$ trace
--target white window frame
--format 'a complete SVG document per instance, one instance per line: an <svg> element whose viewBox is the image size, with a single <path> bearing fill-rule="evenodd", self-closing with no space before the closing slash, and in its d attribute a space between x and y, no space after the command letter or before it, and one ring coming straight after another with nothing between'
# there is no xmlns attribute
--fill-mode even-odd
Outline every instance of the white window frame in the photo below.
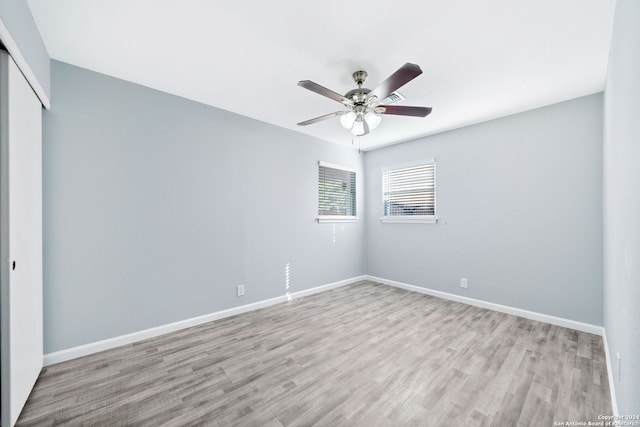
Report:
<svg viewBox="0 0 640 427"><path fill-rule="evenodd" d="M383 167L381 176L382 180L381 197L382 195L382 214L381 221L385 223L437 223L437 171L436 162L434 158L423 159L423 160ZM414 167L428 164L432 164L434 168L434 215L385 215L384 208L385 201L384 174L390 171Z"/></svg>
<svg viewBox="0 0 640 427"><path fill-rule="evenodd" d="M357 214L357 204L358 192L357 190L358 174L355 169L322 161L318 161L318 180L319 178L319 171L320 167L324 167L329 168L346 171L354 174L354 184L355 198L353 207ZM318 215L317 218L318 223L341 223L356 222L359 217L352 215ZM316 188L319 197L319 188L320 182L318 181ZM319 204L316 210L316 212L319 212Z"/></svg>

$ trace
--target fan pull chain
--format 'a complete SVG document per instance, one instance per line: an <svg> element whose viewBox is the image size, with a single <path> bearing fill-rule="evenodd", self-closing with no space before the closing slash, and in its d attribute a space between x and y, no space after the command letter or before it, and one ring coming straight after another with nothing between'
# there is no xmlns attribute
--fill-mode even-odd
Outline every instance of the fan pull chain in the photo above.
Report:
<svg viewBox="0 0 640 427"><path fill-rule="evenodd" d="M355 145L355 141L357 137L358 147L358 154L361 154L361 140L360 136L356 136L358 137L352 135L352 145Z"/></svg>

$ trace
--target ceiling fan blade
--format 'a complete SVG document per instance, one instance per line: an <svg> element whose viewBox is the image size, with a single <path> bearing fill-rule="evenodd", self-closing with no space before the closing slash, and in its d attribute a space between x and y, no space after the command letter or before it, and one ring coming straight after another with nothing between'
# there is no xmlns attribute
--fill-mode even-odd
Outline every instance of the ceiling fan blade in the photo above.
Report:
<svg viewBox="0 0 640 427"><path fill-rule="evenodd" d="M380 105L375 108L375 112L381 114L399 115L408 116L421 117L425 117L431 113L432 109L431 107L400 106L394 105Z"/></svg>
<svg viewBox="0 0 640 427"><path fill-rule="evenodd" d="M346 111L338 111L311 119L301 122L297 123L297 125L302 126L304 126L312 124L332 118L338 116L340 116L346 113Z"/></svg>
<svg viewBox="0 0 640 427"><path fill-rule="evenodd" d="M375 96L375 100L381 100L383 99L422 73L422 71L418 65L410 63L406 63L384 81L381 83L368 94L368 100Z"/></svg>
<svg viewBox="0 0 640 427"><path fill-rule="evenodd" d="M352 101L340 94L324 87L312 81L308 80L298 81L298 85L304 88L339 102L345 105L349 106L354 105Z"/></svg>

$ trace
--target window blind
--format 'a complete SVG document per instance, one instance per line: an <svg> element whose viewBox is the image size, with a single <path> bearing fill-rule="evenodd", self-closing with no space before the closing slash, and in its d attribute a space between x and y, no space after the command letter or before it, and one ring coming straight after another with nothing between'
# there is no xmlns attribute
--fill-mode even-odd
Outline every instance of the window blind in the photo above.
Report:
<svg viewBox="0 0 640 427"><path fill-rule="evenodd" d="M318 212L319 216L356 216L356 172L326 166L324 165L319 165Z"/></svg>
<svg viewBox="0 0 640 427"><path fill-rule="evenodd" d="M383 170L383 216L390 217L435 216L435 162L431 161L426 163L408 167Z"/></svg>

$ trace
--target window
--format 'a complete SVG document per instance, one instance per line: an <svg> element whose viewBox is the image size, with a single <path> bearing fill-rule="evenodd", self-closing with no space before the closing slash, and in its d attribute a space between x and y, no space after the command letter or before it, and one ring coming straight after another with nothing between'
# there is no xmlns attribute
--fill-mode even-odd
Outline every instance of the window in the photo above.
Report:
<svg viewBox="0 0 640 427"><path fill-rule="evenodd" d="M435 223L437 219L435 213L435 163L434 159L431 159L398 167L383 168L383 222L412 222Z"/></svg>
<svg viewBox="0 0 640 427"><path fill-rule="evenodd" d="M322 162L319 162L318 191L318 222L351 222L357 220L356 215L356 174L354 170Z"/></svg>

